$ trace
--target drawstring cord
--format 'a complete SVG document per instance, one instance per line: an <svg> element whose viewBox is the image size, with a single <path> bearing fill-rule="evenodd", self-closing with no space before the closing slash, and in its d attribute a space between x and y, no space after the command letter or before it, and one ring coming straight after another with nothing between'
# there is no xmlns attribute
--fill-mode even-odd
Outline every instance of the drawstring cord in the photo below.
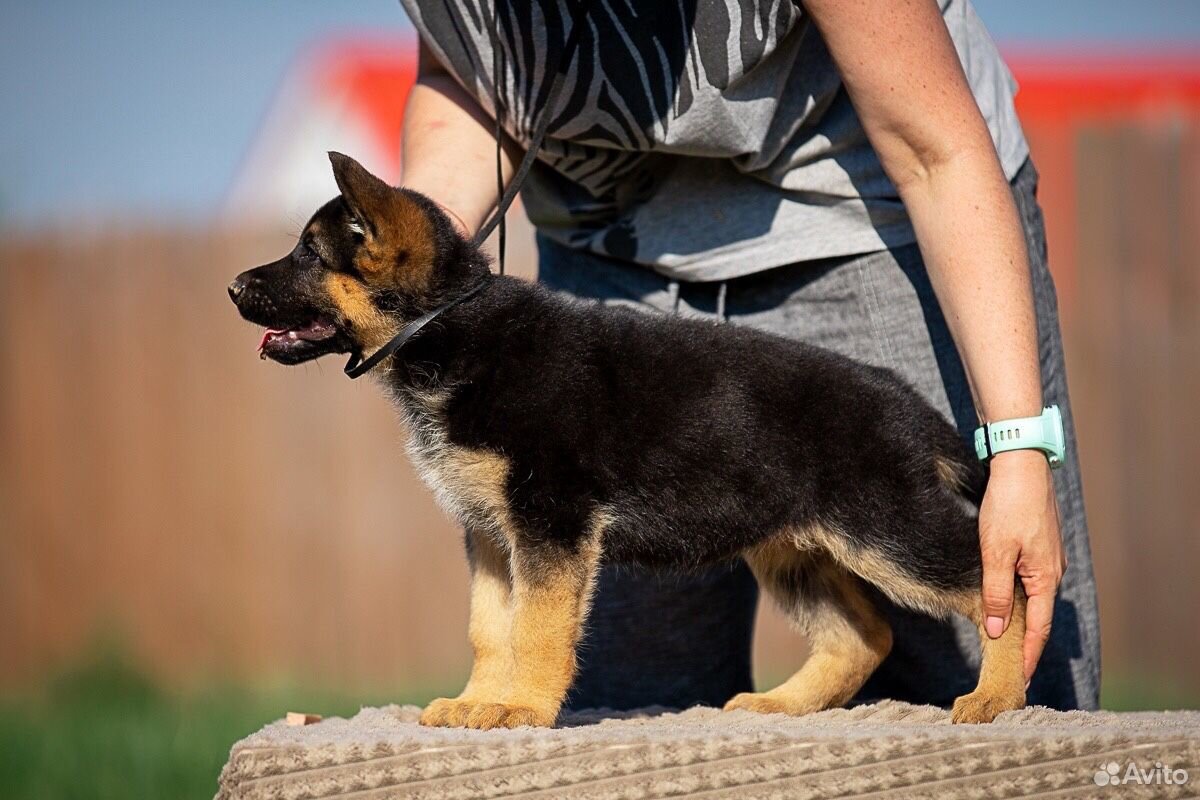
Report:
<svg viewBox="0 0 1200 800"><path fill-rule="evenodd" d="M726 307L727 281L722 280L719 285L716 302L716 314L719 322L723 323L727 322Z"/></svg>
<svg viewBox="0 0 1200 800"><path fill-rule="evenodd" d="M668 290L671 307L671 313L676 316L679 310L680 296L680 283L674 279L668 282Z"/></svg>

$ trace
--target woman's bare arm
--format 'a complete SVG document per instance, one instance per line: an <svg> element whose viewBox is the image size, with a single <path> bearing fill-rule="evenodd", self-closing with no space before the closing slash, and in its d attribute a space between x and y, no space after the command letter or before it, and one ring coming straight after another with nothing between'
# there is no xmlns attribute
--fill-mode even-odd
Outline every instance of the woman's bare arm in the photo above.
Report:
<svg viewBox="0 0 1200 800"><path fill-rule="evenodd" d="M963 360L979 413L986 420L1038 415L1042 405L1036 325L1026 244L1011 191L935 0L804 0L834 59L865 130L911 217L932 284ZM1009 622L1015 569L1029 596L1025 645L1025 673L1030 677L1049 635L1054 596L1065 565L1052 484L1045 456L1035 451L1011 451L997 456L979 520L984 566L984 605L989 635L998 636Z"/></svg>
<svg viewBox="0 0 1200 800"><path fill-rule="evenodd" d="M402 185L427 195L443 205L463 225L465 234L473 235L497 204L494 122L442 66L423 42L420 48L418 78L405 107L402 140ZM505 183L510 179L521 153L507 138L501 161Z"/></svg>

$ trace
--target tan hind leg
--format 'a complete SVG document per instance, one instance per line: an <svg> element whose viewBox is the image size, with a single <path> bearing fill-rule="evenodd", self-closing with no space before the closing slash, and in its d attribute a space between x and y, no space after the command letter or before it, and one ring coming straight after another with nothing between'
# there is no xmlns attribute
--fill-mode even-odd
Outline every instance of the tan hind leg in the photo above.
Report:
<svg viewBox="0 0 1200 800"><path fill-rule="evenodd" d="M1015 593L1012 617L1007 629L998 639L991 639L984 630L981 600L977 592L963 612L979 626L982 645L982 663L979 681L975 690L958 698L952 707L952 720L956 723L985 723L993 721L1001 712L1020 709L1025 706L1025 680L1023 668L1023 643L1025 631L1025 617L1026 599L1023 589L1018 581Z"/></svg>
<svg viewBox="0 0 1200 800"><path fill-rule="evenodd" d="M1025 598L1022 586L1017 582L1012 619L1004 635L995 640L989 638L983 628L981 593L978 588L962 591L947 591L919 581L880 553L850 546L848 539L833 529L816 526L793 534L800 542L810 542L824 550L839 564L880 590L898 605L944 619L954 613L962 614L979 626L983 653L981 673L977 689L955 701L952 712L953 722L990 722L1001 712L1025 707L1025 682L1023 672L1022 649L1025 627Z"/></svg>
<svg viewBox="0 0 1200 800"><path fill-rule="evenodd" d="M509 686L515 663L509 642L511 627L511 583L509 554L487 533L469 529L466 535L468 556L471 568L471 587L469 637L474 657L470 680L457 698L440 698L431 702L419 718L422 725L460 727L465 725L470 714L480 702L492 702L502 697Z"/></svg>
<svg viewBox="0 0 1200 800"><path fill-rule="evenodd" d="M747 553L745 557L761 586L774 597L784 611L809 639L812 653L800 670L783 684L767 692L738 694L725 705L725 710L742 709L764 713L780 712L795 715L805 714L843 705L854 696L890 651L892 642L890 627L865 594L860 580L820 550L801 551L789 537L779 537Z"/></svg>

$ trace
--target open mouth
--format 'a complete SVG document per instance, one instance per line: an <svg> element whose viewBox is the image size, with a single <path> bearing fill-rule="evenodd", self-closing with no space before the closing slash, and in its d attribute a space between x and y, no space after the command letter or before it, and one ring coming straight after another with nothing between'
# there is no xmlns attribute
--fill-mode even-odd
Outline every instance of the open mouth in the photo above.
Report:
<svg viewBox="0 0 1200 800"><path fill-rule="evenodd" d="M322 316L317 317L297 327L280 329L268 328L264 333L258 346L258 351L261 358L268 358L286 364L293 364L312 359L325 354L345 350L340 341L339 331L333 322Z"/></svg>

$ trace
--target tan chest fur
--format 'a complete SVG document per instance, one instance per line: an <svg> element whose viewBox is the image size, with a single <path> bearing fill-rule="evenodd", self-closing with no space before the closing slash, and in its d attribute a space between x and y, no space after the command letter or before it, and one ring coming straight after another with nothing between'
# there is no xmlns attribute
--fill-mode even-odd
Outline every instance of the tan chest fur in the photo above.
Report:
<svg viewBox="0 0 1200 800"><path fill-rule="evenodd" d="M444 411L448 395L443 391L409 391L396 398L408 431L407 450L412 463L424 482L430 487L439 505L463 525L484 527L508 536L512 529L506 486L511 465L505 457L492 451L456 446L448 440Z"/></svg>

